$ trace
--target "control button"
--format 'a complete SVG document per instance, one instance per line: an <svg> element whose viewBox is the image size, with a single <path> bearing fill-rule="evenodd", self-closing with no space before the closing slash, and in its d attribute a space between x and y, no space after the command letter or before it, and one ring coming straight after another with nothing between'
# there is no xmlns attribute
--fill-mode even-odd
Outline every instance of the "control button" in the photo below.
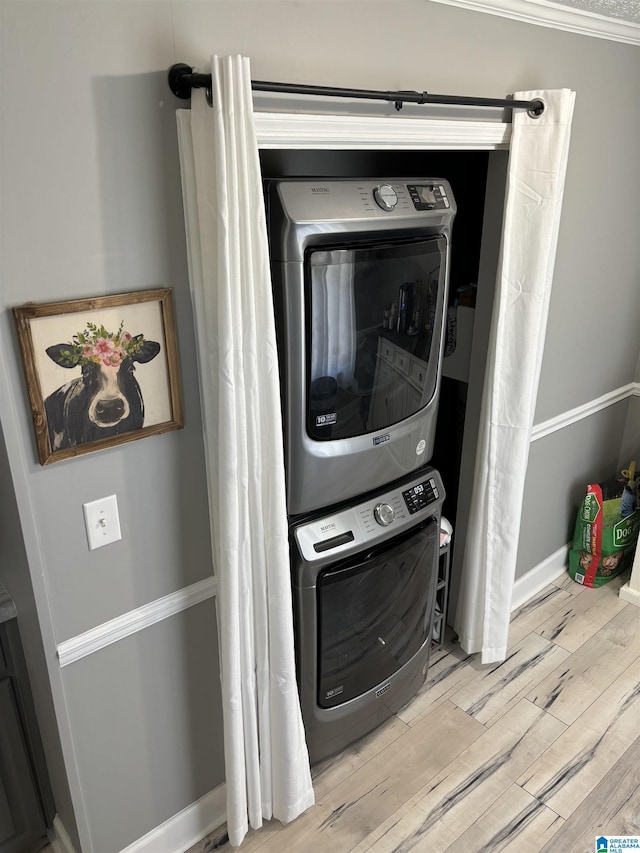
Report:
<svg viewBox="0 0 640 853"><path fill-rule="evenodd" d="M387 526L393 522L395 518L395 512L392 506L386 503L382 503L375 506L374 511L374 516L377 523L383 526Z"/></svg>
<svg viewBox="0 0 640 853"><path fill-rule="evenodd" d="M373 189L373 196L378 206L384 210L389 211L394 209L398 202L398 197L396 191L387 183Z"/></svg>

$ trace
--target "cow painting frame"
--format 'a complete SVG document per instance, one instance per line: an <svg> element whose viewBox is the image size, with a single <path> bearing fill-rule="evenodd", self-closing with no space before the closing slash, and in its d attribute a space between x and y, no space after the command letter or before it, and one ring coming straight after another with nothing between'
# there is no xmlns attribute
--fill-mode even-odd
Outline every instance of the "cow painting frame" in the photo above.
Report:
<svg viewBox="0 0 640 853"><path fill-rule="evenodd" d="M23 362L40 465L45 465L184 427L172 291L170 287L89 298L46 303L29 303L12 308Z"/></svg>

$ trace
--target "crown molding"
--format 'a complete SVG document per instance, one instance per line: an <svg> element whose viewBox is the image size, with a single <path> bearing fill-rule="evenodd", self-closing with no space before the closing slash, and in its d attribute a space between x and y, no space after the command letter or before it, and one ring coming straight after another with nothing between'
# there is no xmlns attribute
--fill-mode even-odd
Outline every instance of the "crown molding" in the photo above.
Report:
<svg viewBox="0 0 640 853"><path fill-rule="evenodd" d="M435 2L455 6L469 10L506 17L523 22L552 28L583 35L611 40L634 45L640 45L640 25L582 10L557 4L546 0L431 0Z"/></svg>

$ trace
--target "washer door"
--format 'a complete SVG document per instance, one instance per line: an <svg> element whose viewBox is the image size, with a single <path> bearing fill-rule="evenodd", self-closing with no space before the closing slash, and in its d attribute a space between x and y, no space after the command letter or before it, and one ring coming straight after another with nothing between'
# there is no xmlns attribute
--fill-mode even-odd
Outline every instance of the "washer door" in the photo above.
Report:
<svg viewBox="0 0 640 853"><path fill-rule="evenodd" d="M318 705L323 708L331 708L356 697L379 685L411 659L424 643L430 640L439 549L438 524L431 518L419 526L361 557L327 568L319 574L317 583L318 633Z"/></svg>

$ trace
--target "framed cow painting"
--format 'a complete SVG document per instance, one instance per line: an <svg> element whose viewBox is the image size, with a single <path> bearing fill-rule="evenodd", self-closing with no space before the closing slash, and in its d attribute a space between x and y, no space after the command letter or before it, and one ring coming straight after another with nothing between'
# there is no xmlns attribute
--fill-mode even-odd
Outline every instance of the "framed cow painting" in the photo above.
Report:
<svg viewBox="0 0 640 853"><path fill-rule="evenodd" d="M53 303L30 303L13 309L24 366L40 464L47 464L182 427L183 421L172 294L169 288Z"/></svg>

